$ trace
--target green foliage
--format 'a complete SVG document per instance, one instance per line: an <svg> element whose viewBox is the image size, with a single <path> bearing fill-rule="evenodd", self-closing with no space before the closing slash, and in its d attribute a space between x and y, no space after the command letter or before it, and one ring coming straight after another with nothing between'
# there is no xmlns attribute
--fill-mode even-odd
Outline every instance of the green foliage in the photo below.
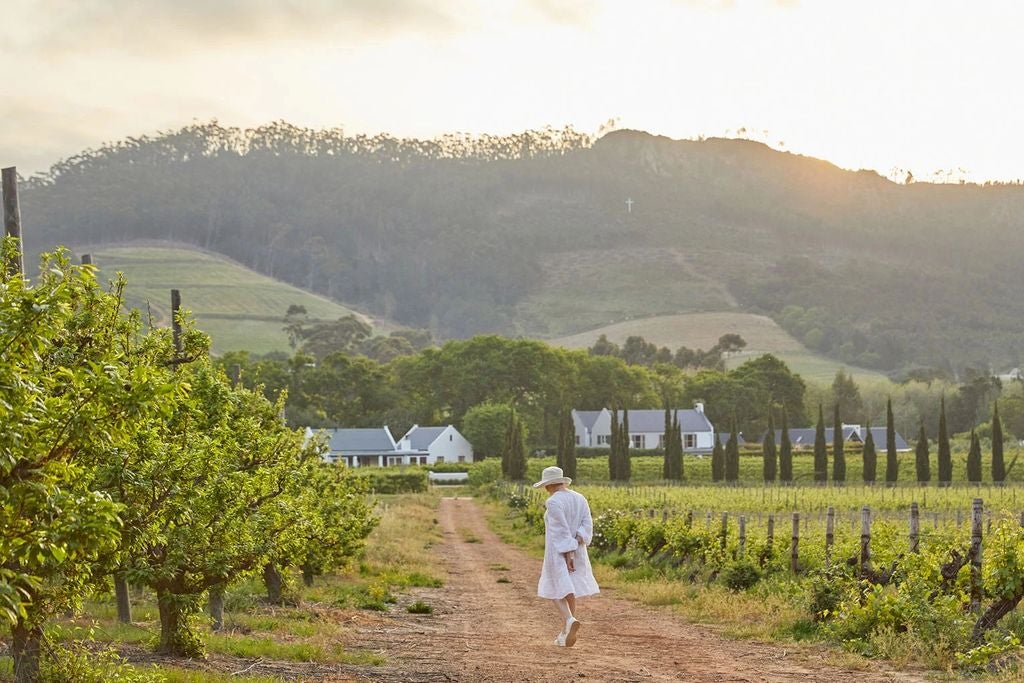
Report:
<svg viewBox="0 0 1024 683"><path fill-rule="evenodd" d="M163 683L166 679L162 673L154 669L144 669L133 667L113 649L92 650L85 642L71 641L52 646L51 650L43 660L38 679L40 683Z"/></svg>
<svg viewBox="0 0 1024 683"><path fill-rule="evenodd" d="M782 414L779 461L779 479L781 483L788 483L793 481L793 465L792 446L788 426L788 411L783 405Z"/></svg>
<svg viewBox="0 0 1024 683"><path fill-rule="evenodd" d="M419 600L407 606L407 612L414 614L433 614L433 607L430 605Z"/></svg>
<svg viewBox="0 0 1024 683"><path fill-rule="evenodd" d="M929 444L924 425L922 421L919 432L916 446L915 447L915 470L918 484L931 482L930 456L929 453Z"/></svg>
<svg viewBox="0 0 1024 683"><path fill-rule="evenodd" d="M509 413L502 459L503 474L506 478L516 481L523 481L526 476L526 462L525 427L513 408Z"/></svg>
<svg viewBox="0 0 1024 683"><path fill-rule="evenodd" d="M729 439L726 445L724 457L725 465L724 469L725 481L730 482L737 482L739 478L739 458L738 429L735 418L732 423L732 427Z"/></svg>
<svg viewBox="0 0 1024 683"><path fill-rule="evenodd" d="M763 573L759 566L748 558L742 558L726 565L722 573L722 581L730 590L737 591L747 590L757 584L761 579Z"/></svg>
<svg viewBox="0 0 1024 683"><path fill-rule="evenodd" d="M777 474L777 453L775 439L776 434L774 424L774 419L772 411L769 407L768 426L762 443L763 473L763 479L766 483L775 481Z"/></svg>
<svg viewBox="0 0 1024 683"><path fill-rule="evenodd" d="M862 454L862 473L863 481L868 484L872 484L876 481L877 473L877 454L870 421L866 423L866 434Z"/></svg>
<svg viewBox="0 0 1024 683"><path fill-rule="evenodd" d="M992 458L991 463L992 481L996 483L1004 482L1006 477L1006 467L1004 457L1004 450L1002 426L999 414L998 403L995 403L993 410L992 425Z"/></svg>
<svg viewBox="0 0 1024 683"><path fill-rule="evenodd" d="M725 476L726 462L726 453L717 434L714 442L711 461L711 467L712 481L718 482L723 480Z"/></svg>
<svg viewBox="0 0 1024 683"><path fill-rule="evenodd" d="M982 458L980 440L975 430L971 430L970 446L966 464L966 480L973 483L980 483L982 480Z"/></svg>
<svg viewBox="0 0 1024 683"><path fill-rule="evenodd" d="M843 425L841 417L839 404L834 405L833 436L833 480L838 483L845 483L846 477L846 464L844 448L843 429Z"/></svg>
<svg viewBox="0 0 1024 683"><path fill-rule="evenodd" d="M818 419L816 425L814 448L814 481L819 483L827 481L828 469L827 451L824 422L822 406L819 403Z"/></svg>
<svg viewBox="0 0 1024 683"><path fill-rule="evenodd" d="M475 459L478 459L500 455L503 451L511 406L504 404L485 402L469 408L463 418L461 432L473 446Z"/></svg>
<svg viewBox="0 0 1024 683"><path fill-rule="evenodd" d="M353 470L355 477L364 481L369 490L377 494L417 493L426 491L428 487L428 478L426 470L414 467L404 468L399 469L367 467Z"/></svg>

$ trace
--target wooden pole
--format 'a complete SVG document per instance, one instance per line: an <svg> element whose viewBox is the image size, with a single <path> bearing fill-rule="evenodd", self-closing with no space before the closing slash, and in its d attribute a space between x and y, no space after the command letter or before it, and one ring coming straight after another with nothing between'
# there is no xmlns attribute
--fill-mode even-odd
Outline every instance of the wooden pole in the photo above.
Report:
<svg viewBox="0 0 1024 683"><path fill-rule="evenodd" d="M18 253L7 265L9 275L24 274L24 251L16 168L12 166L0 170L0 184L2 184L3 208L5 235L18 239Z"/></svg>
<svg viewBox="0 0 1024 683"><path fill-rule="evenodd" d="M114 583L116 603L119 622L127 624L132 623L132 618L131 605L127 581L123 572L116 572L114 575Z"/></svg>
<svg viewBox="0 0 1024 683"><path fill-rule="evenodd" d="M800 530L800 515L797 511L792 514L792 523L791 554L791 570L795 575L799 570L799 563L798 554Z"/></svg>
<svg viewBox="0 0 1024 683"><path fill-rule="evenodd" d="M739 518L739 556L741 557L745 555L746 534L746 517L742 515Z"/></svg>
<svg viewBox="0 0 1024 683"><path fill-rule="evenodd" d="M972 502L970 559L971 569L970 604L970 609L976 613L980 608L982 592L982 535L983 513L983 500L976 497Z"/></svg>
<svg viewBox="0 0 1024 683"><path fill-rule="evenodd" d="M861 533L860 556L860 573L861 577L865 576L870 564L870 548L871 526L871 511L869 506L863 506L861 512Z"/></svg>
<svg viewBox="0 0 1024 683"><path fill-rule="evenodd" d="M769 515L767 523L767 554L770 558L773 554L774 536L774 530L775 524L774 515Z"/></svg>
<svg viewBox="0 0 1024 683"><path fill-rule="evenodd" d="M917 502L912 502L910 507L909 528L909 537L910 553L919 553L919 507Z"/></svg>
<svg viewBox="0 0 1024 683"><path fill-rule="evenodd" d="M829 506L827 510L826 519L825 550L825 564L826 568L831 567L831 556L834 539L835 512L834 507Z"/></svg>
<svg viewBox="0 0 1024 683"><path fill-rule="evenodd" d="M91 254L83 254L81 257L81 265L93 265L93 260Z"/></svg>
<svg viewBox="0 0 1024 683"><path fill-rule="evenodd" d="M173 340L176 358L180 358L182 354L181 328L178 315L181 304L181 300L180 291L176 289L171 289L171 310L172 320Z"/></svg>

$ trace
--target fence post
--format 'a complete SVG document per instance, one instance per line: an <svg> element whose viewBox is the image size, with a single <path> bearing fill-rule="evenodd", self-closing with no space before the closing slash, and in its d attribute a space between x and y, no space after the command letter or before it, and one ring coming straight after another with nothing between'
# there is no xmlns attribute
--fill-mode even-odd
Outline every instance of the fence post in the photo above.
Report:
<svg viewBox="0 0 1024 683"><path fill-rule="evenodd" d="M800 515L797 511L792 514L792 532L790 557L791 563L791 570L795 575L799 570L798 549L799 545L800 527Z"/></svg>
<svg viewBox="0 0 1024 683"><path fill-rule="evenodd" d="M81 265L93 265L92 255L88 253L81 255Z"/></svg>
<svg viewBox="0 0 1024 683"><path fill-rule="evenodd" d="M835 512L834 507L829 506L826 515L825 553L825 565L828 569L831 565L831 556L834 539Z"/></svg>
<svg viewBox="0 0 1024 683"><path fill-rule="evenodd" d="M775 524L774 515L770 514L767 521L767 553L768 557L771 557L773 553L774 537L774 530Z"/></svg>
<svg viewBox="0 0 1024 683"><path fill-rule="evenodd" d="M175 350L175 354L176 358L180 358L182 354L181 328L178 315L181 304L181 298L179 289L171 289L171 312L172 320L173 342Z"/></svg>
<svg viewBox="0 0 1024 683"><path fill-rule="evenodd" d="M742 557L745 555L746 531L746 517L742 515L739 518L739 556Z"/></svg>
<svg viewBox="0 0 1024 683"><path fill-rule="evenodd" d="M917 502L912 502L910 507L909 530L909 538L910 552L915 553L919 552L919 507Z"/></svg>
<svg viewBox="0 0 1024 683"><path fill-rule="evenodd" d="M7 265L8 272L11 276L20 273L24 276L24 249L21 222L20 207L18 196L17 173L16 167L3 168L0 174L2 186L3 211L5 234L18 239L18 252Z"/></svg>
<svg viewBox="0 0 1024 683"><path fill-rule="evenodd" d="M976 613L980 609L981 597L982 539L983 509L983 500L976 497L972 502L970 559L971 569L970 609Z"/></svg>
<svg viewBox="0 0 1024 683"><path fill-rule="evenodd" d="M868 570L870 563L871 514L870 506L863 506L861 512L861 532L860 555L860 573L861 577L865 576Z"/></svg>

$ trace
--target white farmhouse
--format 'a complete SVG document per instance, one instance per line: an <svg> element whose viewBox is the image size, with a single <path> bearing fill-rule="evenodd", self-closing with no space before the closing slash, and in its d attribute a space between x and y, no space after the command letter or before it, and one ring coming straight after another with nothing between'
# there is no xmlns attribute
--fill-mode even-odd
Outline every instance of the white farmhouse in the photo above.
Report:
<svg viewBox="0 0 1024 683"><path fill-rule="evenodd" d="M450 462L473 462L473 446L453 425L428 427L415 425L397 442L397 450L408 459L406 464L430 464Z"/></svg>
<svg viewBox="0 0 1024 683"><path fill-rule="evenodd" d="M715 429L705 415L703 404L697 403L694 409L680 409L676 411L682 435L684 453L710 453L714 448ZM605 408L598 411L572 411L577 447L610 447L612 412ZM629 431L631 448L652 449L663 447L665 415L664 410L629 410ZM619 420L621 425L623 416L620 411Z"/></svg>
<svg viewBox="0 0 1024 683"><path fill-rule="evenodd" d="M396 443L388 427L378 428L344 428L315 430L327 435L327 449L323 455L323 461L331 463L342 463L350 467L383 466L400 463L392 461L396 454ZM314 430L306 428L307 439L313 435Z"/></svg>

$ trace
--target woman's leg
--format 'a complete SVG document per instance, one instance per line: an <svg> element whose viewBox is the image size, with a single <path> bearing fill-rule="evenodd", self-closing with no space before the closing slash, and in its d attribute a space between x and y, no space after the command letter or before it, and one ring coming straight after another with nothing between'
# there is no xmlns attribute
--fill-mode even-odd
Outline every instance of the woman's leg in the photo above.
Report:
<svg viewBox="0 0 1024 683"><path fill-rule="evenodd" d="M567 621L573 617L572 605L575 603L574 594L568 594L565 598L555 600L555 603L565 621Z"/></svg>
<svg viewBox="0 0 1024 683"><path fill-rule="evenodd" d="M564 598L568 604L569 609L571 614L574 616L576 615L576 603L574 594L569 594Z"/></svg>

